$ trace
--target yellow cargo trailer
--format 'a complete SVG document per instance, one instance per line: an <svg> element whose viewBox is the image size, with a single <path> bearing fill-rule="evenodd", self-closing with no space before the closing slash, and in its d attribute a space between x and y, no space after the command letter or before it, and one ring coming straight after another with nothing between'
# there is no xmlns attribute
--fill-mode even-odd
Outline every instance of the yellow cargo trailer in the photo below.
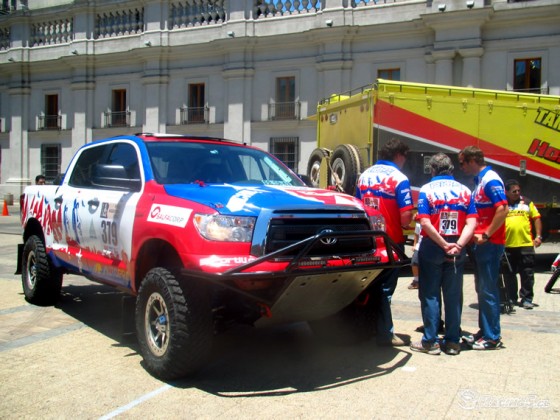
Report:
<svg viewBox="0 0 560 420"><path fill-rule="evenodd" d="M404 170L416 191L431 178L426 163L434 153L442 151L450 155L456 165L455 178L473 188L473 181L459 170L457 152L469 144L483 149L487 161L501 176L504 180L514 178L520 181L523 193L537 203L545 223L545 235L560 232L560 96L393 81L378 79L375 83L352 91L334 95L320 101L317 111L317 147L309 157L307 174L315 186L338 188L354 195L357 177L366 168L376 162L379 148L394 136L400 138L409 144L411 151Z"/></svg>

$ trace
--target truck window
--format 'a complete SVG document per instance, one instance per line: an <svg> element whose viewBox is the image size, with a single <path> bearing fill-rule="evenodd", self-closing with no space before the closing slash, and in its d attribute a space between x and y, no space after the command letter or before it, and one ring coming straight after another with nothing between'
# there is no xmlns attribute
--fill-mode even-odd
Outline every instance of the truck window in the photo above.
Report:
<svg viewBox="0 0 560 420"><path fill-rule="evenodd" d="M85 188L91 188L92 186L91 182L92 170L95 165L102 163L103 157L107 149L107 144L102 146L88 148L81 153L75 165L69 180L69 185L74 187Z"/></svg>
<svg viewBox="0 0 560 420"><path fill-rule="evenodd" d="M126 143L119 143L114 145L107 159L107 164L116 165L121 165L125 168L128 178L133 179L140 179L140 173L137 152L133 145Z"/></svg>

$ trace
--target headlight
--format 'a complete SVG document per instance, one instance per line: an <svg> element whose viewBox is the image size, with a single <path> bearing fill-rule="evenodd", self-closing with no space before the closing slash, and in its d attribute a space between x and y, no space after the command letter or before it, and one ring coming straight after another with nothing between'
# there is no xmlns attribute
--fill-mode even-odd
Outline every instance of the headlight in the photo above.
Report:
<svg viewBox="0 0 560 420"><path fill-rule="evenodd" d="M374 230L386 231L386 226L384 217L379 213L380 214L370 215L369 216L370 223L373 231Z"/></svg>
<svg viewBox="0 0 560 420"><path fill-rule="evenodd" d="M256 219L252 217L246 217L230 216L215 214L211 215L205 214L195 214L194 219L194 224L201 235L208 240L230 242L249 242L251 241Z"/></svg>

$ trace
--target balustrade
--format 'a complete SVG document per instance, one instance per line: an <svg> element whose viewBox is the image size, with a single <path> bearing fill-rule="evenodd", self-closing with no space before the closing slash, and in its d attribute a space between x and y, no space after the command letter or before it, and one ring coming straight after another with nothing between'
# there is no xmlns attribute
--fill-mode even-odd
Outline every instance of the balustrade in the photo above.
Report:
<svg viewBox="0 0 560 420"><path fill-rule="evenodd" d="M61 130L62 117L59 115L43 115L39 116L39 130Z"/></svg>
<svg viewBox="0 0 560 420"><path fill-rule="evenodd" d="M169 28L173 29L212 24L222 23L226 21L226 10L224 6L225 0L187 0L170 4L169 14Z"/></svg>
<svg viewBox="0 0 560 420"><path fill-rule="evenodd" d="M181 124L203 124L209 122L209 109L208 105L203 107L181 107L180 114Z"/></svg>
<svg viewBox="0 0 560 420"><path fill-rule="evenodd" d="M282 102L270 103L268 107L269 115L269 120L296 120L300 119L300 109L301 105L299 101L294 102Z"/></svg>
<svg viewBox="0 0 560 420"><path fill-rule="evenodd" d="M121 111L113 112L109 111L105 113L105 127L130 127L130 111Z"/></svg>
<svg viewBox="0 0 560 420"><path fill-rule="evenodd" d="M321 9L321 0L255 0L254 13L255 18L277 17L279 16L294 15L308 13L315 13Z"/></svg>
<svg viewBox="0 0 560 420"><path fill-rule="evenodd" d="M206 25L221 24L227 21L232 3L228 0L181 0L171 2L169 6L167 27L171 30ZM145 30L145 24L144 8L140 7L96 13L93 39L100 39L139 34ZM253 18L255 19L316 13L324 9L323 0L253 0ZM30 37L28 45L32 47L68 43L74 40L74 26L73 17L30 23ZM350 0L348 7L354 8L381 4L412 1L413 0ZM8 50L11 45L9 27L0 28L0 50Z"/></svg>
<svg viewBox="0 0 560 420"><path fill-rule="evenodd" d="M66 19L52 20L50 21L34 23L31 26L31 33L30 46L40 46L67 43L71 42L73 38L73 21L70 17Z"/></svg>
<svg viewBox="0 0 560 420"><path fill-rule="evenodd" d="M139 34L144 31L144 8L139 9L133 9L107 12L98 14L96 19L95 38L108 38L126 35Z"/></svg>

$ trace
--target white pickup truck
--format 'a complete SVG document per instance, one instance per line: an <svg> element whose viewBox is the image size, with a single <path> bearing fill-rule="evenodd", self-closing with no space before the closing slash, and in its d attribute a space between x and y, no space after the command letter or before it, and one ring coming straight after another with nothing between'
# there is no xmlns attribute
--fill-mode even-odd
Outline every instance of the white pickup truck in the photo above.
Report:
<svg viewBox="0 0 560 420"><path fill-rule="evenodd" d="M157 377L167 380L187 375L205 363L215 334L231 323L245 323L257 326L307 320L316 332L346 333L348 339L368 339L375 333L373 292L376 279L383 270L408 264L409 260L391 242L383 230L382 216L367 213L360 201L344 193L307 187L300 178L273 156L257 148L216 138L200 138L177 135L140 134L133 136L120 136L87 144L75 154L60 185L28 186L22 198L23 243L19 248L19 263L25 297L31 304L54 304L60 295L64 273L76 274L119 289L135 297L135 326L141 352L148 370Z"/></svg>

